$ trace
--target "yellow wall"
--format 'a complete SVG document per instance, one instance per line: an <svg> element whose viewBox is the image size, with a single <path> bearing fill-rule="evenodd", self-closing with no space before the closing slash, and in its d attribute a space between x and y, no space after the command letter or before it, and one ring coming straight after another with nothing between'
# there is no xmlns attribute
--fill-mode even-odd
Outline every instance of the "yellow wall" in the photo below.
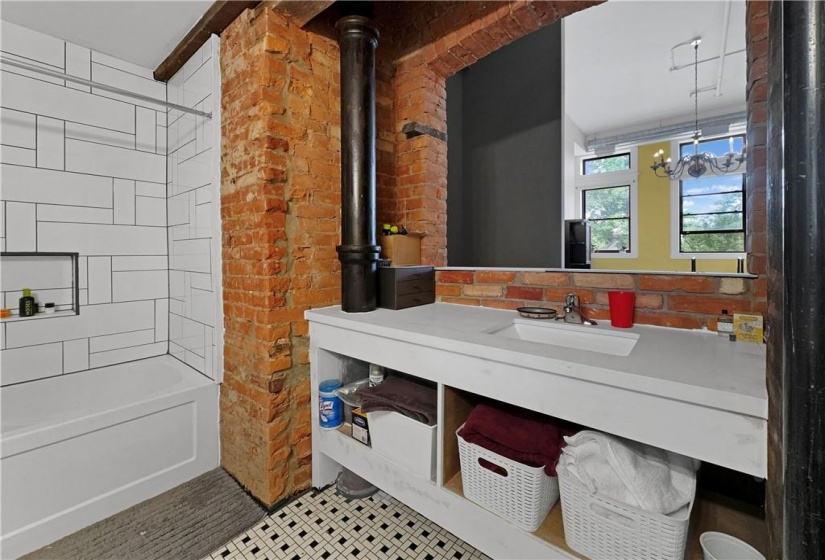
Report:
<svg viewBox="0 0 825 560"><path fill-rule="evenodd" d="M639 146L637 154L639 171L638 183L638 217L633 217L638 219L638 258L627 259L592 258L592 268L597 269L685 271L691 271L691 259L670 259L671 224L670 209L671 192L669 179L656 177L650 167L653 161L653 154L662 148L666 159L670 154L670 141ZM737 272L737 259L697 259L697 272Z"/></svg>

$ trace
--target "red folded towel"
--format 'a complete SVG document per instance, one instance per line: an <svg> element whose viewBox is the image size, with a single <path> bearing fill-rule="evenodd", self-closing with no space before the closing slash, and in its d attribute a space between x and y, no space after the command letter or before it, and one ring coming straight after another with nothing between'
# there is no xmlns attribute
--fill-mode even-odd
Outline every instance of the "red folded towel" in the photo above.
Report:
<svg viewBox="0 0 825 560"><path fill-rule="evenodd" d="M535 412L500 403L484 403L476 405L459 433L463 439L509 459L531 466L544 466L546 475L556 477L555 466L564 443L563 436L571 435L577 431L572 425Z"/></svg>

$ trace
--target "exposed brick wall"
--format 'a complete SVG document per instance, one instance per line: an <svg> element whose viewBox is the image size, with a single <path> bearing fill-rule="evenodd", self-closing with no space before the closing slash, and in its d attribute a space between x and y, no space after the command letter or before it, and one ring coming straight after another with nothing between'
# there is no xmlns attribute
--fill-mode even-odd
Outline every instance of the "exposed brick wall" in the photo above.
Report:
<svg viewBox="0 0 825 560"><path fill-rule="evenodd" d="M396 207L397 198L395 192L396 185L395 168L396 163L395 154L395 136L393 127L395 120L395 107L393 89L394 66L391 54L383 45L385 39L382 35L379 39L379 47L376 53L376 127L377 131L376 152L376 182L377 186L376 205L378 223L395 223L399 214Z"/></svg>
<svg viewBox="0 0 825 560"><path fill-rule="evenodd" d="M330 39L307 33L265 5L241 15L222 33L222 207L225 338L225 371L221 394L221 464L259 499L269 504L310 485L311 440L307 326L302 313L310 307L334 305L340 298L339 266L336 253L340 226L340 131L338 46Z"/></svg>
<svg viewBox="0 0 825 560"><path fill-rule="evenodd" d="M716 329L716 318L724 308L731 313L752 311L753 279L680 275L627 274L575 272L560 272L472 270L443 270L437 272L436 298L443 302L507 309L540 305L562 311L566 293L577 293L582 308L588 318L609 319L607 291L612 290L636 291L635 323L692 329Z"/></svg>
<svg viewBox="0 0 825 560"><path fill-rule="evenodd" d="M747 181L748 186L747 213L750 218L747 227L748 250L751 256L749 264L750 271L761 276L754 282L754 308L766 315L766 326L770 327L778 302L774 302L770 314L767 308L767 187L767 140L769 36L769 3L765 0L750 0L746 7L746 39L748 46L747 66L748 86L746 94L750 110L747 137L750 153ZM781 368L775 366L781 359L781 346L769 343L767 350L768 425L768 482L766 490L766 514L768 525L770 551L769 558L782 558L783 499L782 390Z"/></svg>
<svg viewBox="0 0 825 560"><path fill-rule="evenodd" d="M399 22L384 31L384 44L386 49L391 51L391 56L394 61L420 49L425 45L431 44L461 28L483 18L501 7L502 3L497 1L486 1L442 0L435 2L423 0L397 2L375 2L375 17L378 21Z"/></svg>
<svg viewBox="0 0 825 560"><path fill-rule="evenodd" d="M747 144L748 148L748 169L746 177L747 192L746 199L747 233L748 271L760 277L754 282L754 310L765 315L767 310L767 215L766 211L767 191L767 159L768 85L767 69L768 63L768 2L761 0L750 0L746 6L747 73L748 81L746 93L748 112Z"/></svg>

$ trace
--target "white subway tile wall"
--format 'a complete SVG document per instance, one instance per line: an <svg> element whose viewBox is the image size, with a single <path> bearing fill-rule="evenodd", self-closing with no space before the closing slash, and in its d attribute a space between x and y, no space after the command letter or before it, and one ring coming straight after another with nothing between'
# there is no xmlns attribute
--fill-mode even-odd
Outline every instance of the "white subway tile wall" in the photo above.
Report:
<svg viewBox="0 0 825 560"><path fill-rule="evenodd" d="M63 343L53 343L10 349L8 348L2 351L2 381L4 385L29 381L42 377L58 375L63 374Z"/></svg>
<svg viewBox="0 0 825 560"><path fill-rule="evenodd" d="M90 339L86 338L63 341L63 373L71 373L85 370L89 368L89 345Z"/></svg>
<svg viewBox="0 0 825 560"><path fill-rule="evenodd" d="M217 176L219 146L213 146L213 120L202 117L170 110L168 114L168 158L167 163L169 271L169 345L171 354L214 379L220 379L219 341L214 333L219 311L218 302L220 284L219 253L220 247L218 207ZM215 111L219 106L216 92L219 85L216 61L219 41L213 36L181 69L167 84L167 94L170 102L209 112ZM137 223L142 223L140 212Z"/></svg>
<svg viewBox="0 0 825 560"><path fill-rule="evenodd" d="M167 353L169 299L167 221L166 108L4 65L0 95L1 193L0 210L0 245L5 252L79 252L80 313L0 323L0 382L3 386ZM2 56L166 100L166 85L153 80L151 70L2 21L0 31ZM32 287L39 302L71 303L72 272L65 262L41 258L4 260L2 270L3 305L16 307L22 287ZM186 255L201 267L196 255ZM197 347L202 358L204 344Z"/></svg>
<svg viewBox="0 0 825 560"><path fill-rule="evenodd" d="M111 267L112 257L106 256L100 257L96 256L88 257L88 304L112 303L112 271Z"/></svg>

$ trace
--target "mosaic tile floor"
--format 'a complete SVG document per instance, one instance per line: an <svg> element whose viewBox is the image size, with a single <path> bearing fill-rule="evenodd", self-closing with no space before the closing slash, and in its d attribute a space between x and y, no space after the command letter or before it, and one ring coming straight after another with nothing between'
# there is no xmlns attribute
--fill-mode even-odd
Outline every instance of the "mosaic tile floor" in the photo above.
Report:
<svg viewBox="0 0 825 560"><path fill-rule="evenodd" d="M307 494L272 514L232 541L214 551L206 560L302 560L350 558L372 560L490 560L487 556L396 500L381 493L370 499L348 501L336 494L333 486L321 492Z"/></svg>

